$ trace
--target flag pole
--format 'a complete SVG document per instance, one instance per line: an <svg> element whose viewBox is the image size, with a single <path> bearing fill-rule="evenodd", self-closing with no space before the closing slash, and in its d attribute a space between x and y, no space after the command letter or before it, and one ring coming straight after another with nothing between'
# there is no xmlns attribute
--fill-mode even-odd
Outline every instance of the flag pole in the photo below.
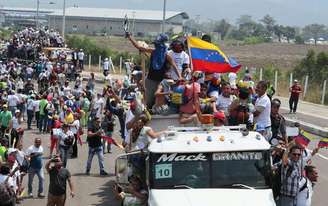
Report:
<svg viewBox="0 0 328 206"><path fill-rule="evenodd" d="M190 46L190 38L188 35L187 40L188 52L189 52L190 66L192 73L193 71L193 67L192 58Z"/></svg>

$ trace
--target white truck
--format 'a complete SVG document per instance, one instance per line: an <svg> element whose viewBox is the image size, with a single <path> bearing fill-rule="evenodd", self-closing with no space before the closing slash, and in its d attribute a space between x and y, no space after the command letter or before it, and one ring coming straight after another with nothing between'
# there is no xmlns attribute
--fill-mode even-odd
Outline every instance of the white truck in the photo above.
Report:
<svg viewBox="0 0 328 206"><path fill-rule="evenodd" d="M219 205L228 206L276 206L270 184L272 171L271 170L272 162L270 151L270 144L259 133L245 131L243 127L217 127L206 129L199 127L170 127L163 137L151 142L145 155L145 179L149 194L148 201L148 206L215 206ZM124 188L128 183L128 177L131 173L130 168L131 164L129 160L134 155L138 154L144 151L136 151L134 152L121 155L116 159L116 176L117 184Z"/></svg>

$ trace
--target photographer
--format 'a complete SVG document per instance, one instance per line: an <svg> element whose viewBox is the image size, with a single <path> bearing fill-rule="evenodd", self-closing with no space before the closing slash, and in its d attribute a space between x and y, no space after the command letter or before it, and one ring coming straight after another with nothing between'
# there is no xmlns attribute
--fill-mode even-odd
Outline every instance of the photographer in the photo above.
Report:
<svg viewBox="0 0 328 206"><path fill-rule="evenodd" d="M48 172L50 177L49 190L47 205L48 206L63 206L65 205L66 197L66 182L70 183L69 184L71 197L75 197L73 184L72 182L70 173L65 167L64 169L63 164L61 160L58 156L55 156L55 157L47 161L45 167Z"/></svg>

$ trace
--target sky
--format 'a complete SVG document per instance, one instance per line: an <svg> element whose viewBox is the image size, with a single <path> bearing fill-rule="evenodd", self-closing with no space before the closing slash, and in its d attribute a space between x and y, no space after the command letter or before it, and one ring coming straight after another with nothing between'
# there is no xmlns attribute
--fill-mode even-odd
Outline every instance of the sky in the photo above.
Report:
<svg viewBox="0 0 328 206"><path fill-rule="evenodd" d="M279 24L294 26L302 26L313 23L327 24L328 14L327 10L328 6L328 0L167 0L167 10L176 11L184 11L188 13L192 19L199 15L200 21L218 20L223 18L227 19L231 23L235 23L237 18L241 15L247 14L252 16L257 21L267 14L274 17ZM80 7L90 7L134 9L162 10L164 0L66 0L67 7L77 5ZM0 6L36 8L36 4L37 0L0 0ZM63 0L40 0L40 8L62 8L63 4ZM54 2L55 4L49 6L49 2Z"/></svg>

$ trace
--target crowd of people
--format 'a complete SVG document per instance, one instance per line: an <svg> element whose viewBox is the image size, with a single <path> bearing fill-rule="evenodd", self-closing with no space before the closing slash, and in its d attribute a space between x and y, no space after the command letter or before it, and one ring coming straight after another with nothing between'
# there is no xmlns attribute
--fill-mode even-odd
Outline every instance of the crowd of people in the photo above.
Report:
<svg viewBox="0 0 328 206"><path fill-rule="evenodd" d="M39 180L37 196L44 199L44 169L48 172L50 179L48 199L47 205L64 205L66 198L66 186L68 182L71 197L75 196L75 188L68 167L70 163L69 157L78 159L79 147L86 141L88 148L88 156L84 174L90 175L93 157L97 154L99 165L99 175L108 176L104 166L104 153L111 152L111 145L115 145L125 151L146 150L151 141L159 137L162 133L155 130L148 125L152 115L162 115L179 114L180 125L196 125L212 123L216 126L224 126L245 124L248 129L257 131L263 135L272 146L274 163L277 178L274 190L277 204L283 206L311 206L312 187L317 180L316 168L310 164L311 157L318 152L319 147L311 152L302 144L287 136L285 119L279 112L281 101L273 97L275 91L268 81L260 81L256 84L248 71L238 77L236 73L222 74L218 73L208 74L198 71L193 71L184 39L174 39L167 48L168 36L161 34L154 40L154 48L141 46L129 33L127 37L137 49L150 54L150 66L144 82L141 66L133 65L125 78L114 80L110 78L100 90L97 88L95 74L91 73L86 85L83 84L81 74L84 56L83 50L75 50L70 54L72 61L68 62L66 54L57 53L55 59L42 52L42 47L47 46L61 47L65 44L56 32L30 29L26 29L13 36L12 42L8 47L8 57L1 62L0 91L0 126L0 192L0 205L11 205L21 202L24 189L24 176L28 178L28 196L33 199L33 178L36 174ZM131 185L127 192L116 186L114 190L124 205L144 205L147 198L147 192L143 186L141 174L130 177ZM19 62L15 53L10 50L13 44L15 49L30 46L38 51L33 63ZM34 139L34 144L29 147L24 147L24 130L37 130L39 135L48 133L50 140L50 150L44 150L43 139L38 136ZM104 75L108 76L111 64L109 59L104 60ZM119 127L121 141L112 137L116 127ZM294 87L290 90L299 93L302 91ZM204 36L203 40L210 41L209 36ZM43 165L43 157L49 158ZM70 68L73 74L71 79L69 73ZM9 54L15 54L12 58Z"/></svg>

